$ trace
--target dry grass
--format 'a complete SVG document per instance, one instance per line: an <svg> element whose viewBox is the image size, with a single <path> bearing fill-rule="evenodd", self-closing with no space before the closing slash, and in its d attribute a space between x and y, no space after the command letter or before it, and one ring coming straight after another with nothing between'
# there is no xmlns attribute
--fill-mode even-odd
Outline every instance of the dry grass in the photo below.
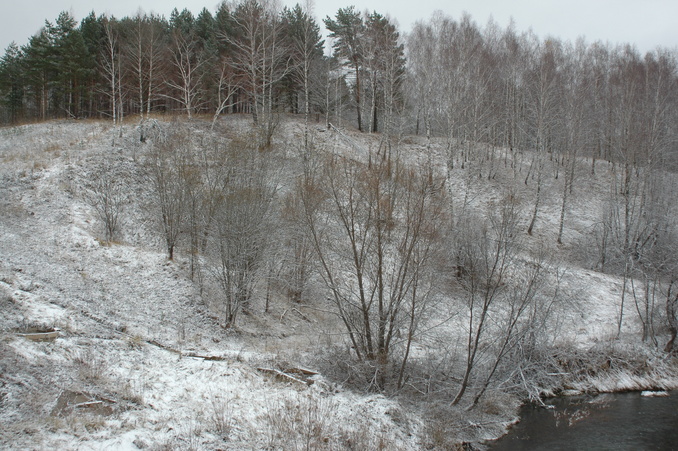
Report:
<svg viewBox="0 0 678 451"><path fill-rule="evenodd" d="M58 157L60 155L59 151L62 150L62 146L56 143L49 143L43 148L43 152L48 153L52 153L56 154L54 156Z"/></svg>
<svg viewBox="0 0 678 451"><path fill-rule="evenodd" d="M336 434L332 427L336 425L336 405L329 399L318 398L308 394L300 394L295 397L286 399L281 404L268 406L265 418L266 424L268 448L280 448L292 450L335 449L330 442L336 442Z"/></svg>
<svg viewBox="0 0 678 451"><path fill-rule="evenodd" d="M370 420L347 422L341 417L338 404L331 398L308 392L288 397L278 404L273 404L268 407L264 418L266 427L266 441L267 449L281 449L298 451L323 450L389 450L400 449L391 430L387 431Z"/></svg>
<svg viewBox="0 0 678 451"><path fill-rule="evenodd" d="M104 380L105 375L108 370L108 364L104 356L98 355L91 347L84 350L79 350L74 354L73 361L76 367L79 376L81 380L92 383L100 382Z"/></svg>
<svg viewBox="0 0 678 451"><path fill-rule="evenodd" d="M215 433L224 438L227 438L230 433L233 426L233 411L230 398L227 395L215 393L210 393L208 407L207 409L208 421Z"/></svg>
<svg viewBox="0 0 678 451"><path fill-rule="evenodd" d="M121 385L122 388L119 391L120 396L124 399L138 405L143 405L145 397L146 389L146 384L144 379L140 377L124 381Z"/></svg>

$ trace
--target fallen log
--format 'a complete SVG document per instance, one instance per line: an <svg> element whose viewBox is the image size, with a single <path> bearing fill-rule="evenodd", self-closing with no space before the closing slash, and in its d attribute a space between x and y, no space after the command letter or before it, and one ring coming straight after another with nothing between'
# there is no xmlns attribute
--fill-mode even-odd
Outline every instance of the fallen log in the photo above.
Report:
<svg viewBox="0 0 678 451"><path fill-rule="evenodd" d="M313 381L304 380L282 371L276 369L259 367L257 370L266 373L272 374L280 379L294 382L306 385L312 385Z"/></svg>

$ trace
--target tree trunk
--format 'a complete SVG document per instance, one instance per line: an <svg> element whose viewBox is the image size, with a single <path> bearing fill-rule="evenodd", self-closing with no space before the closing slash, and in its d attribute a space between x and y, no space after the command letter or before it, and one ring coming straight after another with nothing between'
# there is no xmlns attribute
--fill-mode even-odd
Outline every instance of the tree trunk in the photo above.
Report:
<svg viewBox="0 0 678 451"><path fill-rule="evenodd" d="M363 131L362 127L361 106L361 91L360 80L359 67L356 62L355 67L356 80L355 95L357 112L357 116L358 130L362 132Z"/></svg>
<svg viewBox="0 0 678 451"><path fill-rule="evenodd" d="M542 169L538 167L537 183L536 196L533 213L531 221L527 231L528 235L532 235L533 229L537 218L539 206L540 205L541 187Z"/></svg>
<svg viewBox="0 0 678 451"><path fill-rule="evenodd" d="M678 319L676 316L678 309L678 294L671 300L671 290L673 283L669 286L669 291L667 297L666 311L668 324L669 324L670 338L665 347L664 352L671 353L675 351L674 346L675 341L678 334Z"/></svg>

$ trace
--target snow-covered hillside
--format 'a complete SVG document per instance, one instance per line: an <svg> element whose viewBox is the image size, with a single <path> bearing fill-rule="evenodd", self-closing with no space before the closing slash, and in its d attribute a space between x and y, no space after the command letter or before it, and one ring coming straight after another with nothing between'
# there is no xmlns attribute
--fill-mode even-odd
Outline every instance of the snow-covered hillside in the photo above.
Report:
<svg viewBox="0 0 678 451"><path fill-rule="evenodd" d="M383 436L390 444L403 449L416 447L406 428L396 427L386 412L398 405L380 396L365 397L342 391L317 375L306 383L280 381L257 368L273 368L282 363L283 346L278 345L279 335L264 328L240 334L224 330L204 308L199 295L188 278L184 260L168 261L154 235L155 225L144 222L151 217L143 214L145 195L142 191L127 205L122 242L107 246L102 244L100 225L79 192L102 162L110 160L134 184L135 178L134 151L140 151L133 137L118 139L118 131L103 123L58 122L3 129L0 152L2 162L0 244L0 291L2 303L0 357L2 447L77 449L181 449L194 448L262 449L270 446L299 447L308 439L313 447L337 448L351 442L365 449ZM59 329L59 338L39 343L16 334L31 329Z"/></svg>
<svg viewBox="0 0 678 451"><path fill-rule="evenodd" d="M497 404L466 413L460 409L448 419L452 425L436 432L415 404L383 395L354 392L328 376L299 370L319 362L318 357L340 341L330 338L340 327L323 306L293 305L278 295L268 313L246 315L236 329L223 328L218 314L190 279L188 258L181 254L171 262L166 256L139 161L151 145L141 141L133 123L120 130L102 122L59 121L0 129L0 448L19 449L423 449L441 441L435 434L458 432L458 441L487 439L499 435L513 418L517 399L493 397ZM567 305L559 305L558 343L585 351L615 338L621 279L586 268L577 256L605 200L605 175L580 181L570 202L563 246L555 245L559 213L558 181L549 182L531 247L546 246L553 265L558 266L558 283ZM103 169L126 179L127 194L119 239L106 245L102 225L83 193ZM511 170L500 167L493 179L479 184L460 168L455 170L450 191L475 207L501 201L501 188L509 182ZM318 131L315 138L321 147L340 152L356 152L378 146L373 137L345 131ZM652 381L645 373L636 382L607 375L600 380L612 390L641 384L676 388L678 379L661 370ZM620 346L638 342L639 324L629 301ZM413 159L422 158L425 142L416 136L402 143ZM301 125L292 121L284 125L282 142L293 143L299 139ZM534 189L517 182L517 196L528 206ZM58 331L58 336L36 341L31 332ZM662 360L661 353L639 347L649 360ZM234 118L227 127L244 127L244 118ZM210 133L204 124L196 128L195 135ZM442 145L433 149L442 160ZM598 174L606 173L601 161Z"/></svg>

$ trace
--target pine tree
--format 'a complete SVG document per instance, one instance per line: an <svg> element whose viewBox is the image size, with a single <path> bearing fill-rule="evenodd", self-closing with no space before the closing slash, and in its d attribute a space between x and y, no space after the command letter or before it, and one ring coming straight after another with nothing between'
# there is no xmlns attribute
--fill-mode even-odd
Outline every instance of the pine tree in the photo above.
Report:
<svg viewBox="0 0 678 451"><path fill-rule="evenodd" d="M358 129L363 132L361 97L361 84L364 60L364 50L362 45L362 41L365 31L365 25L359 12L353 6L345 8L339 9L336 15L336 20L329 17L324 18L325 27L331 32L329 36L335 40L333 44L334 52L335 56L346 61L346 65L352 69L355 78L354 83L353 92L356 108Z"/></svg>
<svg viewBox="0 0 678 451"><path fill-rule="evenodd" d="M87 48L83 35L72 16L68 12L63 12L58 16L54 30L54 41L56 60L56 89L60 95L59 104L63 104L64 111L71 117L79 117L82 106L82 100L86 95L87 88L86 83L89 74L95 70L93 63L89 57Z"/></svg>
<svg viewBox="0 0 678 451"><path fill-rule="evenodd" d="M28 44L24 47L23 51L26 56L26 75L27 85L31 95L36 112L37 117L45 121L50 113L50 89L53 85L56 78L57 55L54 46L54 42L53 25L47 20L44 27L35 35L30 38Z"/></svg>
<svg viewBox="0 0 678 451"><path fill-rule="evenodd" d="M16 43L12 42L5 51L5 55L0 60L0 101L7 112L7 122L16 123L23 115L24 80L23 53Z"/></svg>

